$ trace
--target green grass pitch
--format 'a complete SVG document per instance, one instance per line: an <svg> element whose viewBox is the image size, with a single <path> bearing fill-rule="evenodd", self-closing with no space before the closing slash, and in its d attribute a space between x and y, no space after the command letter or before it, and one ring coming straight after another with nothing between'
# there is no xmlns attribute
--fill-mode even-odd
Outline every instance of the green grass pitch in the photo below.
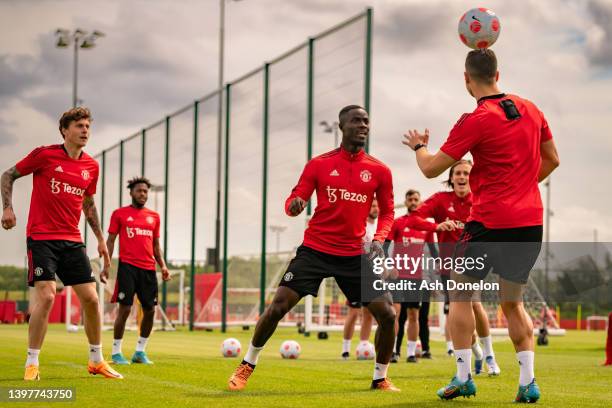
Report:
<svg viewBox="0 0 612 408"><path fill-rule="evenodd" d="M390 366L389 375L393 382L402 389L402 393L381 393L368 390L374 366L371 361L340 360L341 334L332 332L328 340L318 340L316 336L304 337L292 328L278 329L261 355L259 364L246 389L239 393L226 392L226 381L240 360L221 357L220 344L225 337L237 337L246 348L252 332L233 328L227 333L197 331L153 332L147 351L155 366L133 365L119 368L126 380L120 381L91 376L86 372L87 354L86 338L82 330L77 333L67 333L62 325L50 326L41 355L41 381L33 384L22 381L27 331L27 326L0 325L0 387L32 385L38 387L76 387L76 402L72 406L95 407L267 407L433 407L446 406L497 407L511 404L517 388L518 367L510 341L506 338L497 338L494 345L502 374L499 378L477 377L477 398L440 401L435 394L436 390L447 383L454 372L454 360L444 356L443 341L432 342L433 361L420 360L418 364L408 364L404 361ZM597 407L612 407L612 367L601 367L604 356L605 332L570 332L564 337L552 337L548 347L539 347L536 352L536 377L542 391L540 406ZM288 339L296 339L302 345L302 356L297 360L283 360L278 352L281 342ZM129 358L135 349L136 332L127 332L124 341L124 354ZM105 357L111 355L112 332L103 332ZM42 406L41 403L0 403L6 406ZM353 351L357 342L354 338Z"/></svg>

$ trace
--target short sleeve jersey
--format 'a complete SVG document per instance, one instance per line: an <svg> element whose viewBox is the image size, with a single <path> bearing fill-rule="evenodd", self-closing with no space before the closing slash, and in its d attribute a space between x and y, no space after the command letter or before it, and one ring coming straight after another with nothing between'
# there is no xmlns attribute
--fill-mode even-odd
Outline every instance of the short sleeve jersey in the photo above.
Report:
<svg viewBox="0 0 612 408"><path fill-rule="evenodd" d="M457 161L470 151L475 162L470 174L470 185L473 196L473 207L468 221L479 221L487 228L500 229L542 225L543 221L543 208L538 185L538 176L541 163L540 144L552 139L551 131L543 114L533 103L515 95L500 94L481 98L476 109L472 113L463 115L451 131L441 150ZM508 119L500 103L508 99L512 100L520 114L519 119Z"/></svg>
<svg viewBox="0 0 612 408"><path fill-rule="evenodd" d="M119 258L121 262L127 263L142 269L149 270L155 270L154 247L154 238L158 238L160 234L160 218L157 212L146 208L136 208L130 205L118 209L113 212L108 230L109 233L119 235Z"/></svg>
<svg viewBox="0 0 612 408"><path fill-rule="evenodd" d="M33 173L33 186L26 235L33 240L64 240L76 242L82 242L79 225L84 196L91 196L95 194L99 171L99 164L84 151L78 159L72 159L68 154L63 144L38 147L16 164L17 171L23 176Z"/></svg>

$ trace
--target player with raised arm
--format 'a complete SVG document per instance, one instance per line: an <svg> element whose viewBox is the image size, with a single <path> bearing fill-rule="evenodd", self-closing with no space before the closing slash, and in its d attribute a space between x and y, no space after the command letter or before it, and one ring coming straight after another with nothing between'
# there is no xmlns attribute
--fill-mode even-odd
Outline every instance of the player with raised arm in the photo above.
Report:
<svg viewBox="0 0 612 408"><path fill-rule="evenodd" d="M259 319L252 339L243 360L229 379L229 388L234 391L243 389L257 364L259 355L265 344L275 330L279 321L306 295L317 295L321 281L327 277L334 277L340 288L350 302L362 301L377 321L375 369L371 388L384 391L400 391L387 378L387 371L393 348L395 314L389 294L385 292L371 299L364 299L361 291L377 278L373 275L371 259L384 256L383 243L393 223L393 189L391 172L383 163L365 153L364 149L369 133L370 126L368 113L361 106L349 105L339 112L339 126L342 132L341 147L312 159L306 165L297 185L293 189L285 204L286 213L290 216L297 216L303 211L313 192L317 193L317 206L304 234L304 240L282 278L272 303ZM363 239L367 219L374 196L376 196L380 209L377 231L365 257Z"/></svg>
<svg viewBox="0 0 612 408"><path fill-rule="evenodd" d="M514 345L520 370L518 391L514 401L524 403L537 401L540 397L540 391L535 381L534 362L533 324L523 305L522 295L531 270L540 251L542 238L543 208L538 183L547 178L559 164L559 159L549 126L542 112L531 102L516 95L501 93L497 85L499 75L496 56L491 49L469 51L465 64L465 83L469 94L477 100L477 106L474 111L461 117L438 152L434 154L428 153L429 132L408 131L403 142L415 151L418 166L426 177L434 179L470 151L475 161L469 180L473 197L471 212L456 249L458 256L476 259L488 255L484 268L468 268L461 275L454 270L451 275L453 280L464 283L476 282L486 276L491 268L500 278L500 294L501 306L508 322L509 335ZM475 395L476 387L471 377L471 337L475 329L471 303L473 291L450 291L451 297L449 323L455 350L457 373L449 385L438 390L437 395L443 399Z"/></svg>
<svg viewBox="0 0 612 408"><path fill-rule="evenodd" d="M110 260L101 229L93 197L96 191L99 169L98 163L83 150L90 137L91 114L87 108L79 107L66 111L59 120L59 130L65 142L61 144L40 147L35 149L13 167L3 174L0 180L3 204L2 227L7 230L15 227L16 221L12 201L12 188L15 180L33 173L33 187L27 227L28 284L36 289L36 301L29 320L28 349L24 380L40 380L39 356L48 326L48 319L56 294L56 275L66 287L71 285L83 307L85 332L89 341L89 356L88 371L92 374L99 374L105 377L121 379L122 375L111 368L102 356L101 334L102 322L95 280L79 230L80 214L82 210L98 242L98 253L102 258L105 272L110 266Z"/></svg>
<svg viewBox="0 0 612 408"><path fill-rule="evenodd" d="M471 160L459 160L450 167L448 179L444 182L452 191L435 193L416 209L410 223L411 227L427 231L437 227L440 223L451 222L454 228L436 231L440 252L441 259L452 258L455 245L458 241L469 216L472 203L472 196L469 186L469 177L472 167ZM475 374L481 374L484 358L489 375L497 376L501 372L496 362L492 344L489 321L485 310L480 301L473 301L472 305L476 323L476 331L484 347L484 352L480 345L475 334L472 340L472 350L475 356ZM450 277L450 269L441 268L440 273L444 286L445 304L444 313L448 315L448 292L446 288L446 283ZM445 332L447 343L447 353L451 355L453 349L447 318ZM425 219L434 218L434 225Z"/></svg>
<svg viewBox="0 0 612 408"><path fill-rule="evenodd" d="M114 325L114 337L111 360L116 364L125 365L130 363L122 354L122 341L126 323L131 311L134 295L137 295L143 311L143 315L140 327L140 336L136 345L136 350L131 359L132 363L152 364L145 351L153 325L158 295L158 286L155 268L155 261L159 264L164 282L170 280L169 272L163 257L159 238L160 218L158 213L145 207L151 185L150 181L143 177L136 177L128 181L127 187L130 191L132 201L130 205L115 210L112 214L108 231L109 235L106 243L110 258L114 251L115 240L119 235L119 263L116 282L111 302L119 304L118 313Z"/></svg>

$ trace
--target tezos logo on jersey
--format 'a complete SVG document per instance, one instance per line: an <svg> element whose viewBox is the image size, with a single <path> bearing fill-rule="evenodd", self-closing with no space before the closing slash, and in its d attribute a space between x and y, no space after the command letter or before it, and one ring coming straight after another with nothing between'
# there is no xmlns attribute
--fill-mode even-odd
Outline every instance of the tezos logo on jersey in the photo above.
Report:
<svg viewBox="0 0 612 408"><path fill-rule="evenodd" d="M146 236L151 237L153 236L153 232L152 230L144 229L136 227L126 227L127 236L128 238L132 238L137 235L140 236Z"/></svg>
<svg viewBox="0 0 612 408"><path fill-rule="evenodd" d="M367 194L362 194L351 192L345 189L338 189L327 186L326 190L328 194L328 199L330 203L335 203L338 199L346 201L351 201L355 202L364 203L367 201Z"/></svg>
<svg viewBox="0 0 612 408"><path fill-rule="evenodd" d="M360 173L360 177L363 182L369 182L372 178L372 173L368 170L362 170Z"/></svg>
<svg viewBox="0 0 612 408"><path fill-rule="evenodd" d="M88 180L90 178L90 174L89 174L88 170L82 170L81 175L84 180Z"/></svg>
<svg viewBox="0 0 612 408"><path fill-rule="evenodd" d="M43 274L43 269L40 267L36 267L34 271L35 275L39 277Z"/></svg>
<svg viewBox="0 0 612 408"><path fill-rule="evenodd" d="M291 272L286 272L283 277L284 281L288 282L292 280L293 278L293 273Z"/></svg>
<svg viewBox="0 0 612 408"><path fill-rule="evenodd" d="M65 193L81 196L85 195L84 194L85 190L81 188L73 186L67 183L58 181L53 178L50 180L51 192L54 194L58 194L62 191Z"/></svg>

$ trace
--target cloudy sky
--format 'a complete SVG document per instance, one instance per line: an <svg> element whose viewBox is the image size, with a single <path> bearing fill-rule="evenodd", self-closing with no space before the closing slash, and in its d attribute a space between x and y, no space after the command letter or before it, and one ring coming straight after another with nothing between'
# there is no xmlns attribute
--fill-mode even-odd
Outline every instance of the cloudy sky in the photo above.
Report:
<svg viewBox="0 0 612 408"><path fill-rule="evenodd" d="M18 1L0 0L0 169L7 169L36 146L60 142L56 119L71 103L72 52L54 47L56 28L99 29L107 34L94 49L80 52L79 98L92 109L95 119L93 136L87 150L94 154L213 90L217 82L218 1ZM456 39L457 19L469 8L482 5L471 1L341 0L245 0L227 2L226 80L234 79L331 26L362 11L367 6L374 7L374 25L372 117L372 153L393 168L397 202L407 188L418 188L426 196L442 188L438 182L425 180L417 170L413 154L399 143L405 129L430 127L432 148L438 148L461 113L473 110L475 103L464 90L462 66L467 49ZM533 100L547 116L563 162L553 177L551 241L590 241L596 228L600 241L612 241L611 193L607 183L612 171L612 141L610 137L612 99L612 0L529 0L514 2L490 0L485 5L499 14L503 32L494 48L499 58L500 88ZM0 231L0 264L23 264L30 178L17 181L14 200L19 226L10 232ZM269 212L270 218L289 225L297 233L285 235L286 248L298 243L302 226L283 219L281 203ZM303 162L293 166L286 179L296 181ZM181 258L189 251L177 250L174 257Z"/></svg>

